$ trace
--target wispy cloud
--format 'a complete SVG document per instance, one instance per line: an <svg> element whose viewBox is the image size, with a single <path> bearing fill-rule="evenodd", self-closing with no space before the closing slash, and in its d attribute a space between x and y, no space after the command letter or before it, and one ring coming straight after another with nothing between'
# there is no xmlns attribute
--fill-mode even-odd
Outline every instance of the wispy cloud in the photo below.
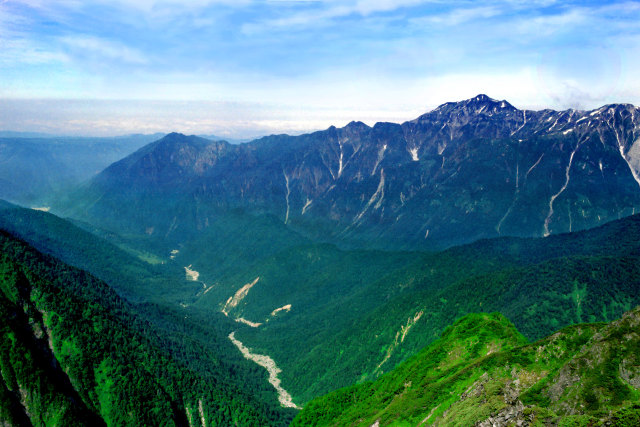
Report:
<svg viewBox="0 0 640 427"><path fill-rule="evenodd" d="M22 15L7 7L7 1L0 3L0 67L4 68L20 66L20 64L38 65L59 62L66 62L68 58L61 52L56 51L33 39L27 30L34 24L31 18Z"/></svg>
<svg viewBox="0 0 640 427"><path fill-rule="evenodd" d="M558 13L528 17L523 17L515 20L511 26L515 34L520 35L524 34L538 38L551 36L559 32L569 32L577 26L585 24L590 21L590 15L588 9L577 7Z"/></svg>
<svg viewBox="0 0 640 427"><path fill-rule="evenodd" d="M435 25L448 27L451 26L456 26L471 21L475 21L494 17L502 14L503 10L495 6L482 6L484 7L461 8L452 10L441 14L437 14L411 19L410 22L415 25Z"/></svg>
<svg viewBox="0 0 640 427"><path fill-rule="evenodd" d="M95 58L120 61L131 64L145 64L149 62L145 54L138 50L114 41L86 35L76 35L59 38L59 41L75 56L83 56Z"/></svg>
<svg viewBox="0 0 640 427"><path fill-rule="evenodd" d="M242 25L242 31L246 34L254 34L275 29L289 30L302 28L307 30L310 26L317 27L337 24L337 20L350 16L365 17L378 13L393 12L407 8L418 6L422 4L429 4L438 3L437 0L344 0L324 0L326 1L307 2L303 10L297 10L282 17L262 19L253 22L249 22Z"/></svg>
<svg viewBox="0 0 640 427"><path fill-rule="evenodd" d="M17 67L21 64L34 65L39 65L57 63L65 63L69 62L69 57L63 53L41 48L33 44L26 40L5 40L0 42L2 49L0 49L0 67Z"/></svg>
<svg viewBox="0 0 640 427"><path fill-rule="evenodd" d="M215 123L193 110L188 111L201 124L228 130L234 126L256 129L304 129L352 120L402 120L444 101L467 98L482 92L528 107L597 106L600 102L621 101L640 104L640 85L636 76L640 63L640 1L618 0L369 0L82 0L10 0L0 3L0 96L15 98L49 97L207 101L233 101L248 105L261 101L261 107L234 110L242 119L228 118ZM148 114L136 122L145 129L155 121L196 128L186 117L180 123ZM78 119L73 126L88 126L89 122ZM116 104L108 103L100 105L104 112ZM108 124L117 128L117 117ZM145 104L148 110L157 104Z"/></svg>

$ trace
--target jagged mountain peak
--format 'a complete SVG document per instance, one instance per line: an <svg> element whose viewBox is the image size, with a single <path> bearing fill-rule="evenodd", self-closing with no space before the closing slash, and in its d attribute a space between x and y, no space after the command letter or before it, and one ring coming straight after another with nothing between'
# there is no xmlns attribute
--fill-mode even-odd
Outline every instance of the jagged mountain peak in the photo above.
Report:
<svg viewBox="0 0 640 427"><path fill-rule="evenodd" d="M187 137L186 136L186 135L179 132L171 132L169 133L163 137L164 140L164 138L168 139L183 138Z"/></svg>
<svg viewBox="0 0 640 427"><path fill-rule="evenodd" d="M480 94L473 98L472 99L473 101L484 102L490 101L493 102L497 102L496 100L490 97L485 94Z"/></svg>
<svg viewBox="0 0 640 427"><path fill-rule="evenodd" d="M468 104L474 103L477 104L500 104L501 107L504 108L511 105L505 100L497 100L488 96L484 94L480 94L472 98L461 102Z"/></svg>
<svg viewBox="0 0 640 427"><path fill-rule="evenodd" d="M441 105L435 110L441 109L446 106L456 106L460 107L465 106L472 106L476 107L489 106L493 107L504 108L516 109L512 104L505 100L498 100L490 97L484 94L480 94L476 96L465 100L454 102L449 102Z"/></svg>
<svg viewBox="0 0 640 427"><path fill-rule="evenodd" d="M113 164L103 171L97 178L98 180L111 179L122 181L141 179L148 182L168 184L174 181L179 177L196 176L202 174L216 163L219 157L227 151L231 145L225 141L213 141L193 135L187 135L176 132L172 132L123 159Z"/></svg>
<svg viewBox="0 0 640 427"><path fill-rule="evenodd" d="M422 115L411 122L416 123L427 121L439 121L450 120L450 118L455 116L459 117L492 116L496 115L503 116L515 116L522 112L506 100L497 100L484 94L480 94L472 98L456 102L449 102L442 104L433 110Z"/></svg>
<svg viewBox="0 0 640 427"><path fill-rule="evenodd" d="M205 139L194 135L188 135L178 132L171 132L158 139L158 141L173 142L180 142L193 140L200 139Z"/></svg>
<svg viewBox="0 0 640 427"><path fill-rule="evenodd" d="M510 112L517 110L514 106L505 100L497 100L483 94L480 94L475 97L460 103L477 112L478 113L482 113L489 114L503 111Z"/></svg>
<svg viewBox="0 0 640 427"><path fill-rule="evenodd" d="M137 160L152 157L165 157L175 159L175 155L181 153L182 156L195 153L200 151L209 145L214 144L221 144L221 142L215 142L193 135L188 136L181 133L173 132L168 134L156 141L144 147L130 157Z"/></svg>
<svg viewBox="0 0 640 427"><path fill-rule="evenodd" d="M361 131L371 129L371 127L361 121L350 121L344 128L344 129L357 131Z"/></svg>
<svg viewBox="0 0 640 427"><path fill-rule="evenodd" d="M608 104L594 110L587 111L586 114L590 116L604 115L609 117L619 113L622 117L630 115L634 117L640 113L640 109L636 107L632 104L624 103L619 103L615 104Z"/></svg>
<svg viewBox="0 0 640 427"><path fill-rule="evenodd" d="M564 110L545 109L531 112L537 114L541 117L550 121L550 117L565 117L568 122L580 122L586 119L595 120L601 118L611 119L613 117L617 114L623 118L630 116L635 119L640 113L640 109L629 103L613 103L611 104L607 104L595 109L587 110L575 109L571 108Z"/></svg>

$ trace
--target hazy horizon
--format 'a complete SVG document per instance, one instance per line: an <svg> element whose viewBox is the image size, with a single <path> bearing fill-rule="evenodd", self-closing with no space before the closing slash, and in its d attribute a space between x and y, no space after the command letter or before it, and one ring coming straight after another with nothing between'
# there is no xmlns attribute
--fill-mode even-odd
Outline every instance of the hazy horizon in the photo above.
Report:
<svg viewBox="0 0 640 427"><path fill-rule="evenodd" d="M370 124L380 121L400 122L413 119L443 103L470 98L480 93L507 100L520 109L592 109L611 102L640 104L640 81L634 77L640 63L640 1L539 1L499 0L441 2L436 0L380 0L256 1L198 0L186 4L173 0L106 1L42 0L7 0L0 2L0 106L0 130L98 136L178 131L195 134L212 134L230 138L250 138L273 133L297 134L357 120Z"/></svg>
<svg viewBox="0 0 640 427"><path fill-rule="evenodd" d="M105 109L112 116L110 121L104 118L89 125L87 121L69 120L73 125L66 128L43 127L21 130L0 128L0 133L34 134L28 137L117 137L138 134L166 134L174 132L207 137L227 138L233 142L248 141L262 137L277 134L299 135L327 129L332 126L340 128L352 121L360 121L370 126L380 122L402 123L413 119L438 107L431 107L403 118L402 112L388 112L389 116L385 118L384 112L368 112L370 118L378 113L380 119L362 120L358 117L348 118L337 117L333 123L330 118L316 121L317 127L268 127L242 128L241 124L235 129L228 124L240 122L233 116L235 109L222 110L227 121L220 121L224 124L215 128L219 131L212 131L199 127L191 128L187 122L168 117L174 110L166 108L174 103L168 101L162 102L155 101L151 111L156 117L162 113L167 121L174 125L142 126L119 129L108 127L109 123L128 124L136 119L135 113L130 112L126 115L114 115L113 110ZM73 104L86 104L88 100L34 100L32 105L21 106L24 116L28 115L29 108L33 108L32 112L35 116L42 102L55 102L66 104L68 108L59 109L51 114L61 116L74 114ZM129 100L117 101L89 100L89 102L104 103L117 103L120 108L127 105L138 105L146 102ZM193 118L206 113L201 103L194 103L195 106L187 110L192 114L190 122L194 122ZM262 116L271 115L277 121L276 113L265 109L256 113ZM25 100L4 100L8 105L12 102L25 103ZM197 124L202 125L211 121L203 117ZM581 110L597 109L603 105L596 105L591 108L581 108ZM543 109L546 107L526 108L513 105L520 109ZM20 107L13 107L12 112L21 111ZM303 121L302 126L309 125L310 121ZM446 102L458 102L464 100L458 99Z"/></svg>

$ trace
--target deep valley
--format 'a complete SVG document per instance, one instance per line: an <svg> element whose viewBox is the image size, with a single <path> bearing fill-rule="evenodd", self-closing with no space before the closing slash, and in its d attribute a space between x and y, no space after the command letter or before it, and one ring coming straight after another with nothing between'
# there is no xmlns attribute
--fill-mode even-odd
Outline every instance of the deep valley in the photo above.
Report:
<svg viewBox="0 0 640 427"><path fill-rule="evenodd" d="M239 144L174 133L148 140L138 135L124 148L119 141L91 141L105 148L98 156L68 144L67 154L73 161L54 169L26 167L50 162L55 143L46 139L0 140L0 178L6 181L0 204L0 283L2 350L0 357L0 421L9 425L385 425L639 425L640 412L640 109L628 104L611 104L592 111L519 110L507 102L480 95L464 101L447 103L408 122L369 125L359 122L299 136L274 135ZM41 147L21 157L19 148Z"/></svg>

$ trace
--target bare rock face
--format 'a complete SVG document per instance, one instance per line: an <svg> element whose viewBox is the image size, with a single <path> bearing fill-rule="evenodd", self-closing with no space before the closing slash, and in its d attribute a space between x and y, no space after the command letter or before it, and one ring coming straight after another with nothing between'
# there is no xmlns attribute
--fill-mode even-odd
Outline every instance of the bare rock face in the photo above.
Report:
<svg viewBox="0 0 640 427"><path fill-rule="evenodd" d="M635 360L631 360L631 358L623 360L620 365L619 368L620 377L624 380L630 385L637 389L640 389L640 364L639 364L636 355Z"/></svg>
<svg viewBox="0 0 640 427"><path fill-rule="evenodd" d="M479 397L483 395L485 391L485 385L490 379L486 371L469 389L460 396L461 401L471 398Z"/></svg>
<svg viewBox="0 0 640 427"><path fill-rule="evenodd" d="M531 425L532 417L524 414L526 406L519 400L521 390L519 380L516 379L507 383L503 391L504 400L506 407L496 414L483 421L476 423L476 427L484 427L523 426L527 426Z"/></svg>

